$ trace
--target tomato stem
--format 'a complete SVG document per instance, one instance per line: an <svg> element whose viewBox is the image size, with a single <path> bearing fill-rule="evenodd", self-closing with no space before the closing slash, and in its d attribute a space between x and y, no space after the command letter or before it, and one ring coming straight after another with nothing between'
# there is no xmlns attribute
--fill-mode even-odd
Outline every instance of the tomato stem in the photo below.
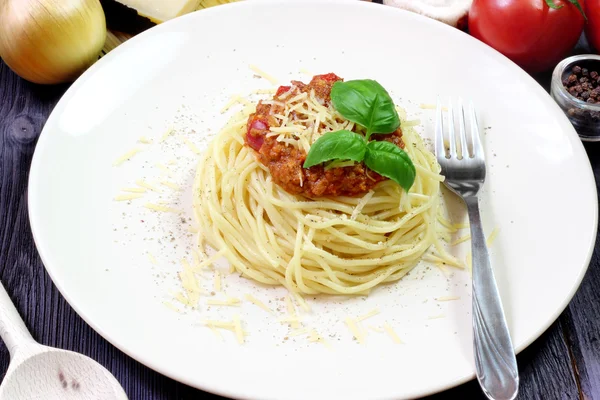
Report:
<svg viewBox="0 0 600 400"><path fill-rule="evenodd" d="M587 21L587 17L578 0L566 0L569 2L574 5L575 5L586 21ZM564 7L564 5L556 5L555 0L545 0L545 1L549 8L556 9L556 10L560 9Z"/></svg>
<svg viewBox="0 0 600 400"><path fill-rule="evenodd" d="M548 6L549 7L553 9L559 9L563 7L564 5L557 6L554 2L554 0L545 0L545 1Z"/></svg>
<svg viewBox="0 0 600 400"><path fill-rule="evenodd" d="M568 1L576 6L586 21L587 21L587 17L578 0L568 0ZM595 0L591 0L593 1Z"/></svg>

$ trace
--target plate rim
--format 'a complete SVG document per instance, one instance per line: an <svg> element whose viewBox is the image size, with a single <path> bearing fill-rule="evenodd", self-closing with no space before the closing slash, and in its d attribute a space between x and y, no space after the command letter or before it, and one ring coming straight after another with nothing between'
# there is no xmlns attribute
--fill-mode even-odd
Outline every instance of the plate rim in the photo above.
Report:
<svg viewBox="0 0 600 400"><path fill-rule="evenodd" d="M141 364L163 375L182 383L206 392L233 398L255 399L256 397L246 396L238 391L227 388L213 386L208 380L201 385L155 364L148 355L131 351L115 337L97 325L71 297L67 289L63 286L57 270L49 266L48 255L36 225L39 224L35 205L38 198L35 183L39 168L40 149L49 139L50 133L46 126L61 115L54 112L60 105L69 100L74 92L98 69L102 68L106 61L119 56L131 46L135 46L156 30L180 24L182 20L208 18L215 14L221 13L228 14L230 9L242 9L252 7L252 3L270 4L275 6L298 5L305 7L317 7L325 3L334 4L339 7L386 7L386 12L395 13L403 18L414 18L422 24L435 24L441 28L461 32L467 39L478 43L487 51L512 65L512 69L526 81L529 88L538 98L546 97L543 103L560 114L559 118L568 123L567 118L559 107L535 79L498 51L467 34L436 20L398 8L364 1L330 0L254 0L229 3L193 12L155 26L137 35L113 50L89 68L65 91L49 116L38 138L30 166L27 187L27 204L29 223L36 249L49 276L60 293L70 306L87 324L110 344ZM515 348L515 353L518 354L542 336L568 306L580 287L589 267L593 254L598 233L598 201L595 197L593 215L593 234L588 243L584 266L580 271L567 295L544 324L540 325L524 342ZM463 384L476 378L473 365L473 371L460 378L432 385L426 390L420 392L419 396L426 396L441 392ZM588 183L593 184L597 194L597 185L590 159L586 156L586 170ZM579 137L569 122L567 129L563 131L564 136ZM583 142L573 140L580 152L587 155Z"/></svg>

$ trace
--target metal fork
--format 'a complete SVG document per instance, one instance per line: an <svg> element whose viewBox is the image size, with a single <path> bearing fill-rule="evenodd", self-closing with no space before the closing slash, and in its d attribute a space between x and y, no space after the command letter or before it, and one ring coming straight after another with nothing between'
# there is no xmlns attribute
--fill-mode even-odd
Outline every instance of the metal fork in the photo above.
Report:
<svg viewBox="0 0 600 400"><path fill-rule="evenodd" d="M515 398L518 391L519 379L516 358L492 268L481 222L477 195L485 180L486 170L483 148L481 143L475 110L473 104L469 104L469 116L471 151L468 146L465 123L464 108L460 99L458 115L458 147L455 129L454 111L450 100L447 114L448 150L444 141L444 128L442 108L438 97L436 112L435 143L436 155L445 179L445 185L453 192L463 199L467 206L470 225L472 249L472 302L474 346L474 353L477 377L483 391L490 400L509 400Z"/></svg>

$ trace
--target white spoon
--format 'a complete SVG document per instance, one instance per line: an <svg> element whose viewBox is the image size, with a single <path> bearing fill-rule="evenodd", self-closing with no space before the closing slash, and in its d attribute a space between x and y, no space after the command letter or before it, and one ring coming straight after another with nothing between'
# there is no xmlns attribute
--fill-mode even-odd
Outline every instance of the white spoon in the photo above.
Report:
<svg viewBox="0 0 600 400"><path fill-rule="evenodd" d="M87 356L77 353L41 345L34 340L28 331L2 284L0 282L0 334L10 353L10 364L0 388L0 400L85 400L89 399L116 400L127 400L127 396L117 380L101 365Z"/></svg>

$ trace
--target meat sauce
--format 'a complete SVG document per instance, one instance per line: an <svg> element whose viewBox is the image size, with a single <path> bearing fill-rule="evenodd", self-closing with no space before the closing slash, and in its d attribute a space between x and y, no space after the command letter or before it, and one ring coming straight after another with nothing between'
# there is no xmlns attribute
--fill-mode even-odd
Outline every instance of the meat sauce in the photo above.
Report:
<svg viewBox="0 0 600 400"><path fill-rule="evenodd" d="M310 198L325 196L358 196L367 192L380 182L387 179L366 167L363 163L357 163L352 166L333 168L326 170L322 164L307 168L303 168L303 164L306 158L306 152L302 149L277 141L275 136L267 137L270 128L279 126L279 121L271 115L282 111L282 105L266 104L259 102L255 112L249 116L247 125L246 144L255 150L258 161L267 167L271 174L273 181L289 193L303 195ZM323 101L326 106L330 106L330 95L333 84L343 79L331 73L313 77L309 84L296 81L292 81L299 91L309 93L314 89L315 97ZM394 133L383 135L372 135L371 140L385 140L403 148L402 133L399 127ZM290 90L291 86L280 86L273 99L281 102L280 96Z"/></svg>

